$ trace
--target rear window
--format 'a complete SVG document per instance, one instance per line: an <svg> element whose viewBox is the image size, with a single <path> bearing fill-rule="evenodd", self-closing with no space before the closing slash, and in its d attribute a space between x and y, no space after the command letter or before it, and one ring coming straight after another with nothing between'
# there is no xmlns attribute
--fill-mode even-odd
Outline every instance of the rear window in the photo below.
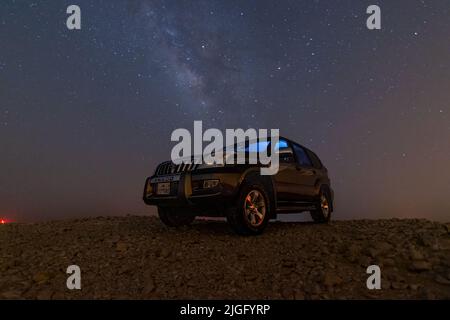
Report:
<svg viewBox="0 0 450 320"><path fill-rule="evenodd" d="M293 143L293 147L297 158L298 163L302 166L309 167L313 166L310 159L303 148L301 146L294 144Z"/></svg>

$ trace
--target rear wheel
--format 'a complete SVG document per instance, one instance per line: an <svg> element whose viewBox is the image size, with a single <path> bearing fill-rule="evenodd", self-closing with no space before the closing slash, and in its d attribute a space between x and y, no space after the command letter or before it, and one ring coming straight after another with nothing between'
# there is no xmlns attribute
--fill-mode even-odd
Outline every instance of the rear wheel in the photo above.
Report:
<svg viewBox="0 0 450 320"><path fill-rule="evenodd" d="M316 205L316 210L311 211L311 216L315 223L326 223L330 221L331 215L331 202L329 194L324 188L321 188L321 191L320 191L318 203Z"/></svg>
<svg viewBox="0 0 450 320"><path fill-rule="evenodd" d="M270 213L270 199L263 185L259 183L245 184L241 191L235 206L228 209L227 216L227 221L235 232L242 235L253 235L260 234L264 229L269 221Z"/></svg>
<svg viewBox="0 0 450 320"><path fill-rule="evenodd" d="M158 214L161 221L166 225L170 227L177 227L191 224L195 219L195 215L188 211L189 210L185 210L178 208L168 208L158 207Z"/></svg>

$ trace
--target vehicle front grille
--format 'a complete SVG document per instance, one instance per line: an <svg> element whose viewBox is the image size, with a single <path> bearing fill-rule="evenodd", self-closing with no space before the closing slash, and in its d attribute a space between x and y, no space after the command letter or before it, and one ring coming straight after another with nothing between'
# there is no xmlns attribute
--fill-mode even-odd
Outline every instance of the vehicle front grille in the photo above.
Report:
<svg viewBox="0 0 450 320"><path fill-rule="evenodd" d="M197 168L198 164L190 163L174 164L174 163L170 161L162 163L158 166L157 170L156 175L164 175L181 173L188 172L195 170Z"/></svg>

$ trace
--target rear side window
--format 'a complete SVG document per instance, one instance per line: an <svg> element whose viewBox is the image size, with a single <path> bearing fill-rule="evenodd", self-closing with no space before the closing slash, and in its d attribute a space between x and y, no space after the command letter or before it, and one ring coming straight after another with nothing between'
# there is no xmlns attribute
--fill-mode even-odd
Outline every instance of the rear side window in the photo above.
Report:
<svg viewBox="0 0 450 320"><path fill-rule="evenodd" d="M313 165L310 159L305 151L301 146L294 144L293 145L294 151L296 155L298 163L302 166L310 167L313 166Z"/></svg>
<svg viewBox="0 0 450 320"><path fill-rule="evenodd" d="M313 152L309 150L307 150L307 152L311 160L314 167L318 169L320 169L324 166L323 165L317 155Z"/></svg>

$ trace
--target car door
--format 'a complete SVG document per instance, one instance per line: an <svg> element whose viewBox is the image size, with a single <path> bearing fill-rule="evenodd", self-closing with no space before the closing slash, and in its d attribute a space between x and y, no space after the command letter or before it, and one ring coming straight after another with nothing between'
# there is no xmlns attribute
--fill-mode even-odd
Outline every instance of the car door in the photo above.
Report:
<svg viewBox="0 0 450 320"><path fill-rule="evenodd" d="M299 192L298 188L299 186L296 180L297 165L292 147L288 141L280 139L278 146L275 149L279 156L279 168L278 173L274 175L275 187L277 194L277 199L278 205L283 206L283 205L287 206L296 201Z"/></svg>
<svg viewBox="0 0 450 320"><path fill-rule="evenodd" d="M297 144L293 143L292 146L296 160L296 173L295 171L296 182L298 185L296 189L298 192L296 195L296 197L299 201L310 200L314 197L315 191L315 185L317 178L317 174L316 170L313 166L313 164L306 151L304 148Z"/></svg>

